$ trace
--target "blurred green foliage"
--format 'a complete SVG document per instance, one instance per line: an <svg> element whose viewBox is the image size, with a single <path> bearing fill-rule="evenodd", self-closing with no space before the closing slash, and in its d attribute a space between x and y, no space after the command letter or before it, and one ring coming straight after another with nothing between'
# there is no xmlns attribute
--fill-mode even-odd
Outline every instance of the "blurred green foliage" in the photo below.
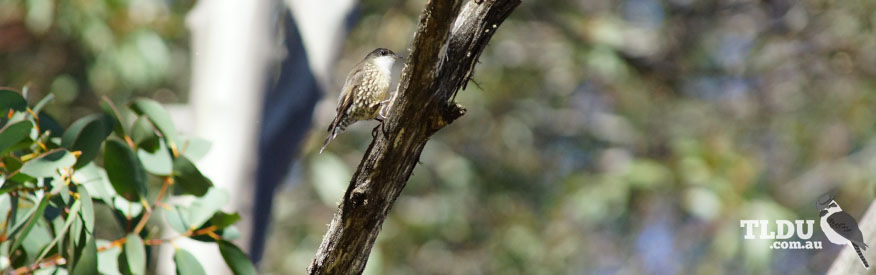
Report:
<svg viewBox="0 0 876 275"><path fill-rule="evenodd" d="M186 12L192 7L193 1L106 0L90 1L15 0L0 0L0 65L0 83L12 87L29 86L36 99L51 92L57 98L46 107L49 113L56 114L62 125L69 125L70 120L91 112L104 94L116 101L126 101L135 96L151 96L163 102L175 102L185 97L190 74L188 44L188 35L183 25Z"/></svg>
<svg viewBox="0 0 876 275"><path fill-rule="evenodd" d="M469 112L430 140L419 164L376 243L365 273L374 274L463 274L698 273L824 273L840 248L828 243L819 251L769 250L767 241L743 240L739 219L819 219L813 202L830 188L839 188L838 200L846 211L859 218L872 200L876 173L876 28L876 1L775 1L597 0L593 1L526 1L500 26L475 69L475 82L457 97ZM364 123L337 140L331 153L315 154L322 132L316 133L294 178L306 183L280 195L289 199L279 200L264 271L277 274L300 274L311 259L344 190L369 141L372 124ZM368 50L381 46L405 53L424 1L365 1L361 21L353 31L336 73L338 81ZM814 240L827 241L818 228ZM325 97L331 101L337 93L337 87Z"/></svg>
<svg viewBox="0 0 876 275"><path fill-rule="evenodd" d="M235 274L256 274L248 256L226 239L235 239L238 231L230 226L241 218L236 214L223 213L220 209L229 199L228 193L212 187L211 181L203 176L183 152L190 143L200 141L168 134L175 131L166 111L152 100L140 99L133 102L131 108L141 121L149 121L138 130L154 136L161 132L157 147L144 147L148 142L135 143L130 136L129 111L107 104L108 113L80 118L65 130L59 128L51 117L41 113L41 107L53 100L52 96L46 97L33 107L29 107L24 98L15 91L0 88L0 113L5 114L0 120L0 213L0 272L16 274L38 273L107 274L145 274L151 258L148 253L159 245L173 245L173 241L181 237L216 243L223 257ZM178 274L205 274L203 268L190 253L177 248L174 257ZM163 239L156 228L165 223L177 232L175 237ZM190 197L191 203L172 202L167 199L171 197ZM173 144L185 144L180 150ZM97 159L102 148L102 157Z"/></svg>

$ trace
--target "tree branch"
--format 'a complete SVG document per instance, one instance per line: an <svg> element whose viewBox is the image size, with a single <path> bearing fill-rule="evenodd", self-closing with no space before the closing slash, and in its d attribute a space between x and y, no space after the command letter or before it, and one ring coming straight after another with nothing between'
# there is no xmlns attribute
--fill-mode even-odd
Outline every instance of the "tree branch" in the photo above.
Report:
<svg viewBox="0 0 876 275"><path fill-rule="evenodd" d="M412 51L401 77L398 90L384 125L368 148L353 177L312 263L308 270L309 274L358 274L363 271L372 247L384 221L411 174L429 137L464 114L466 110L453 101L456 94L470 79L478 58L499 26L520 2L520 0L491 0L442 1L432 0L427 3L414 38Z"/></svg>

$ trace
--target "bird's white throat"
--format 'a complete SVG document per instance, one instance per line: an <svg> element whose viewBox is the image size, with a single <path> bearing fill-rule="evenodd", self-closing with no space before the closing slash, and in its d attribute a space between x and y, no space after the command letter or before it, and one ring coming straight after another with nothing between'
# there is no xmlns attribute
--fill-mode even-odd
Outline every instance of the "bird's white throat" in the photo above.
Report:
<svg viewBox="0 0 876 275"><path fill-rule="evenodd" d="M390 56L381 56L374 59L374 63L383 73L390 74L393 66L396 60L394 57Z"/></svg>

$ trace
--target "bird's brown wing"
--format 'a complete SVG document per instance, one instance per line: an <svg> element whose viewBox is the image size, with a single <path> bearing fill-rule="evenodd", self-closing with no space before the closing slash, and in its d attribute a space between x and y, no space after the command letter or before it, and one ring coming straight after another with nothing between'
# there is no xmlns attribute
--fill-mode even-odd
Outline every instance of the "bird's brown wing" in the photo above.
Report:
<svg viewBox="0 0 876 275"><path fill-rule="evenodd" d="M319 153L321 153L325 148L337 135L342 128L341 123L347 112L353 104L356 91L362 80L364 73L361 69L357 69L349 74L342 89L338 105L336 109L336 115L332 122L329 126L327 130L329 133ZM361 68L362 66L357 65L356 68Z"/></svg>

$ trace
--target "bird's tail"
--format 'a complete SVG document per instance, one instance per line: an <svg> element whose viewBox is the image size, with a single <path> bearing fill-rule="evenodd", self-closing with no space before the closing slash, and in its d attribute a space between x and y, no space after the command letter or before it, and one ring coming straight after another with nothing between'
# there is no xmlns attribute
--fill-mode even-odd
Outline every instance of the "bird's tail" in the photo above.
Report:
<svg viewBox="0 0 876 275"><path fill-rule="evenodd" d="M865 269L869 269L869 264L865 258L859 246L855 244L852 244L852 245L865 268Z"/></svg>
<svg viewBox="0 0 876 275"><path fill-rule="evenodd" d="M335 139L340 130L342 130L342 127L339 127L338 123L334 122L330 125L330 126L328 130L329 131L329 135L327 136L325 141L319 152L321 154L330 142L334 139Z"/></svg>

